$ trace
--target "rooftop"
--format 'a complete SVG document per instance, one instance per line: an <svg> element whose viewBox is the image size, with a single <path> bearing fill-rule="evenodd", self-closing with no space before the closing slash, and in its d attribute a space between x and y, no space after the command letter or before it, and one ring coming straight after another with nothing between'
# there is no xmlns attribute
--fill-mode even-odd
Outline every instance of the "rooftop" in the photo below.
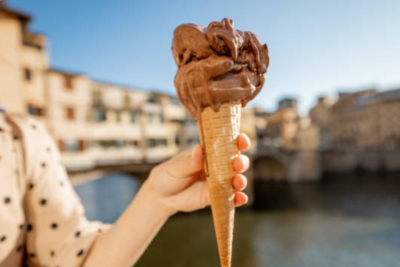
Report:
<svg viewBox="0 0 400 267"><path fill-rule="evenodd" d="M24 27L31 21L32 17L28 14L11 8L7 7L5 3L1 4L0 2L0 7L1 7L0 11L0 15L7 15L12 16L18 19L23 23Z"/></svg>

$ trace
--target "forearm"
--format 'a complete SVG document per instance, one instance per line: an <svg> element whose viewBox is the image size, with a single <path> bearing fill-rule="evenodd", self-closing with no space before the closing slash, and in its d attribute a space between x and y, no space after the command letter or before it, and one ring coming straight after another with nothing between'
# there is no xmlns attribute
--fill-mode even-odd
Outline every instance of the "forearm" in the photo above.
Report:
<svg viewBox="0 0 400 267"><path fill-rule="evenodd" d="M169 217L171 213L164 204L161 199L148 183L145 183L139 191L134 200L113 226L110 230L100 235L89 254L84 266L89 267L113 266L118 267L130 267L135 264L163 225Z"/></svg>

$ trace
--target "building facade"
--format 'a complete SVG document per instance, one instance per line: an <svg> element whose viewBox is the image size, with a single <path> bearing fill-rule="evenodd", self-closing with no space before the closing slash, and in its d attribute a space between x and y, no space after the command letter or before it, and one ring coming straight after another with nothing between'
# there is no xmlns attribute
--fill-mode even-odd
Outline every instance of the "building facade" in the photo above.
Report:
<svg viewBox="0 0 400 267"><path fill-rule="evenodd" d="M331 115L332 120L330 126L332 143L336 149L348 149L383 150L400 149L400 89L388 91L380 92L374 89L353 93L340 93L338 101L332 106Z"/></svg>
<svg viewBox="0 0 400 267"><path fill-rule="evenodd" d="M331 98L327 96L319 97L316 105L310 110L309 115L312 124L318 127L319 144L318 147L319 150L328 150L331 146L331 138L330 134L331 118L331 109L333 102Z"/></svg>
<svg viewBox="0 0 400 267"><path fill-rule="evenodd" d="M268 126L266 128L265 137L266 137L265 141L266 145L278 148L282 148L286 150L291 150L295 149L294 138L299 128L299 116L297 106L297 101L294 99L289 99L287 98L280 101L278 110L275 111L266 115L267 122Z"/></svg>
<svg viewBox="0 0 400 267"><path fill-rule="evenodd" d="M31 33L27 27L31 19L29 15L2 6L0 10L0 98L1 105L10 113L30 114L46 126L56 141L62 154L65 165L71 170L80 170L102 165L109 165L144 162L158 162L175 154L186 146L184 127L188 114L176 97L158 93L144 91L117 85L95 81L84 75L50 68L47 50L47 41L44 36Z"/></svg>
<svg viewBox="0 0 400 267"><path fill-rule="evenodd" d="M324 164L324 169L328 171L353 171L357 170L376 171L400 171L400 89L380 92L375 89L370 89L352 93L340 93L337 101L332 107L326 110L329 114L330 121L326 129L328 132L330 145L329 149L323 152Z"/></svg>
<svg viewBox="0 0 400 267"><path fill-rule="evenodd" d="M41 35L32 33L27 30L27 26L31 19L29 15L6 8L0 8L0 36L2 36L0 43L0 98L3 106L8 110L21 113L29 112L44 123L41 119L45 112L45 73L49 66L47 50L47 42L45 37Z"/></svg>
<svg viewBox="0 0 400 267"><path fill-rule="evenodd" d="M156 163L172 156L182 150L199 143L197 124L178 101L177 97L155 92L150 92L104 82L96 81L83 74L50 68L47 50L47 39L43 36L31 33L27 27L31 19L29 15L3 7L0 11L0 79L0 104L10 113L30 114L45 125L54 138L62 154L64 163L69 170L85 170L98 166L137 163ZM252 139L251 153L255 153L257 141L252 110L243 110L243 118L242 128Z"/></svg>

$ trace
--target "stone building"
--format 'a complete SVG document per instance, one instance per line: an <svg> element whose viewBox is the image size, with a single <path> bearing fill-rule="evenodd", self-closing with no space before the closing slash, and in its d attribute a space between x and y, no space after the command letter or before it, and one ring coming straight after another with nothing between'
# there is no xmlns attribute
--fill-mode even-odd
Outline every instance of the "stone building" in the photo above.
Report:
<svg viewBox="0 0 400 267"><path fill-rule="evenodd" d="M46 112L43 117L49 131L52 135L57 143L60 150L63 154L64 163L71 168L81 168L94 166L95 162L93 157L89 157L89 151L91 135L90 128L88 122L88 115L91 109L91 100L90 96L91 80L84 75L51 69L46 72L45 78L46 82L44 87L45 91L44 97L46 101L45 108Z"/></svg>
<svg viewBox="0 0 400 267"><path fill-rule="evenodd" d="M297 100L287 98L280 101L278 110L274 112L267 115L267 126L265 134L266 140L265 139L266 144L275 147L280 147L284 149L289 150L295 149L295 146L293 142L293 139L297 132L299 124L298 125L299 116L297 106Z"/></svg>
<svg viewBox="0 0 400 267"><path fill-rule="evenodd" d="M43 123L46 121L42 119L46 112L45 105L45 78L46 72L49 66L47 50L47 42L44 36L30 32L27 27L32 18L28 15L8 8L1 7L0 10L0 34L1 38L0 43L0 101L2 106L8 110L16 112L29 113L35 116Z"/></svg>
<svg viewBox="0 0 400 267"><path fill-rule="evenodd" d="M333 102L331 98L327 96L319 97L316 105L310 110L309 115L312 124L318 127L319 142L318 149L323 150L329 149L331 146L330 126L331 124L331 109Z"/></svg>
<svg viewBox="0 0 400 267"><path fill-rule="evenodd" d="M380 129L379 133L381 136L381 145L383 149L388 150L400 150L400 89L395 90L385 91L380 93L380 105L381 107L379 115L380 117L379 124L380 122Z"/></svg>
<svg viewBox="0 0 400 267"><path fill-rule="evenodd" d="M400 102L400 89L389 91L379 92L374 89L351 93L340 93L338 101L333 105L331 113L332 114L331 133L335 148L340 149L350 149L355 148L375 150L398 148L398 140L400 137Z"/></svg>
<svg viewBox="0 0 400 267"><path fill-rule="evenodd" d="M381 92L373 89L350 93L339 93L339 100L332 106L331 113L331 123L329 128L331 136L332 151L325 155L325 164L327 170L337 170L350 171L358 169L375 171L380 170L388 170L386 171L400 170L400 89Z"/></svg>
<svg viewBox="0 0 400 267"><path fill-rule="evenodd" d="M266 136L266 131L268 124L267 120L268 114L262 107L254 107L253 110L254 115L255 119L254 121L255 125L257 140L260 144L261 143L265 142Z"/></svg>

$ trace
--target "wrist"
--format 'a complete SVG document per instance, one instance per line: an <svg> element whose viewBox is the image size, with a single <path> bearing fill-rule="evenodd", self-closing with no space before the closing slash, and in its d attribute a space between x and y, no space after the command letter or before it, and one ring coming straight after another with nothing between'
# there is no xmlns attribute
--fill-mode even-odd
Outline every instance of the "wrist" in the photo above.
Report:
<svg viewBox="0 0 400 267"><path fill-rule="evenodd" d="M144 196L151 205L153 207L150 207L160 215L166 219L167 219L176 213L177 211L174 206L169 203L168 197L165 197L160 194L152 185L150 180L146 180L143 185L141 189L142 191L143 189Z"/></svg>

